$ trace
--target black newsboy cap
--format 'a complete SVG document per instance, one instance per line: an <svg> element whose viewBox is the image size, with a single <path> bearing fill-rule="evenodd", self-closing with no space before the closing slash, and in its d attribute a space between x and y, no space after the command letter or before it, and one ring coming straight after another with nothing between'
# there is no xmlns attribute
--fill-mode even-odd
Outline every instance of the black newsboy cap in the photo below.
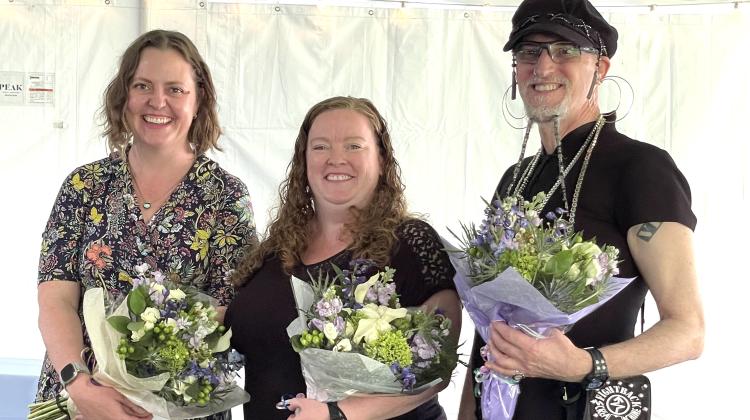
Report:
<svg viewBox="0 0 750 420"><path fill-rule="evenodd" d="M503 48L504 51L509 51L527 35L535 33L548 33L556 35L584 47L593 47L601 50L602 54L611 57L616 53L618 34L616 29L608 23L588 0L525 0L520 5L512 18L513 28L508 41Z"/></svg>

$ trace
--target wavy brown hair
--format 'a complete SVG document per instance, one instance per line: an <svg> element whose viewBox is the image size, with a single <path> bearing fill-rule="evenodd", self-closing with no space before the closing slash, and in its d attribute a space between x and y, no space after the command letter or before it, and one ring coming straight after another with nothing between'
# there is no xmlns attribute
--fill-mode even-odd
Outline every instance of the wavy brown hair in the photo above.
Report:
<svg viewBox="0 0 750 420"><path fill-rule="evenodd" d="M352 110L361 114L369 120L375 135L382 163L382 172L371 202L364 208L349 207L353 217L351 222L344 225L354 240L349 247L355 258L368 258L382 266L388 263L396 238L395 231L397 226L407 218L406 201L404 195L404 186L400 178L400 167L395 157L386 122L372 103L368 99L348 97L333 97L314 105L307 113L300 128L294 147L294 155L287 169L287 177L279 187L279 203L276 214L268 227L265 239L239 266L231 278L236 286L244 284L261 265L266 257L275 253L281 260L285 273L290 274L294 266L301 261L301 256L309 243L311 222L315 216L312 194L309 188L306 166L306 150L309 131L316 117L327 111L343 109Z"/></svg>
<svg viewBox="0 0 750 420"><path fill-rule="evenodd" d="M218 141L221 131L218 119L216 93L209 68L190 39L180 32L161 30L153 30L139 36L125 51L121 59L118 71L105 90L100 115L103 121L104 134L107 138L110 150L123 152L132 138L125 116L129 87L140 61L141 53L145 48L152 47L161 50L174 49L191 65L195 82L198 89L198 113L191 125L188 134L188 141L193 147L196 154L200 155L211 149L221 150L218 146Z"/></svg>

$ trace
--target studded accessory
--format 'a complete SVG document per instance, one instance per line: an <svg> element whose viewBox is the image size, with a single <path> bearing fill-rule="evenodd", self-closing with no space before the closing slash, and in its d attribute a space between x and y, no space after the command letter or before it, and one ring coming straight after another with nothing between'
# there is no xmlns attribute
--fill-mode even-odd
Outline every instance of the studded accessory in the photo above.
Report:
<svg viewBox="0 0 750 420"><path fill-rule="evenodd" d="M609 378L609 374L607 364L600 350L594 347L588 347L584 349L591 355L592 361L592 369L584 378L582 383L586 390L599 389Z"/></svg>

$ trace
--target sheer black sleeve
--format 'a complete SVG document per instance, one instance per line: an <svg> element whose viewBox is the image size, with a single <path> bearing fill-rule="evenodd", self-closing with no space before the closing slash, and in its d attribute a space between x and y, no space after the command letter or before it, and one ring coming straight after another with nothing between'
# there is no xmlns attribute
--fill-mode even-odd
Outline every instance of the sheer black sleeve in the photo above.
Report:
<svg viewBox="0 0 750 420"><path fill-rule="evenodd" d="M455 272L437 232L426 222L416 219L409 219L400 225L396 231L398 243L392 257L390 266L396 269L395 278L397 289L403 306L419 306L432 295L444 289L455 289L453 278Z"/></svg>

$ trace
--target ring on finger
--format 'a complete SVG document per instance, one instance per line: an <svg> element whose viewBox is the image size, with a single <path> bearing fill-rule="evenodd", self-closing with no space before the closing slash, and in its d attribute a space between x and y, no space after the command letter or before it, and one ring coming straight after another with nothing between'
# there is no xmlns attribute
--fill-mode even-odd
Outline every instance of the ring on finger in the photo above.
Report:
<svg viewBox="0 0 750 420"><path fill-rule="evenodd" d="M514 370L514 374L511 377L511 379L517 383L524 379L525 378L525 374L522 372L518 370Z"/></svg>

